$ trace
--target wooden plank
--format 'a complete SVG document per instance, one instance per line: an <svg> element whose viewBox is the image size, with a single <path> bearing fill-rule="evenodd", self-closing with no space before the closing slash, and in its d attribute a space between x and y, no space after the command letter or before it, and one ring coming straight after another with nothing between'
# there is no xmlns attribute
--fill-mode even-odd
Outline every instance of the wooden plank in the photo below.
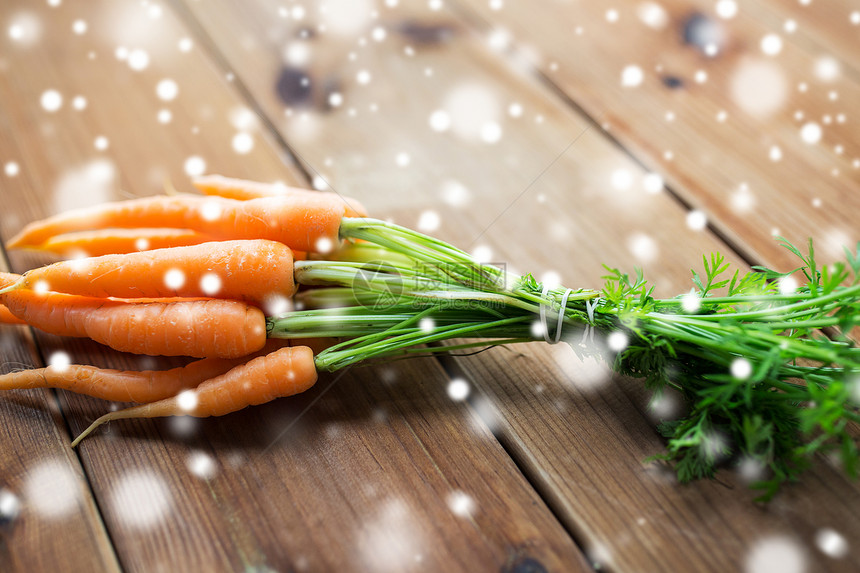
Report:
<svg viewBox="0 0 860 573"><path fill-rule="evenodd" d="M188 5L225 56L228 64L310 166L321 171L334 187L373 205L375 214L416 225L392 209L408 184L410 196L439 215L438 235L470 249L482 243L494 248L493 259L540 273L553 268L572 286L598 284L601 260L622 264L644 264L666 293L687 289L686 270L702 252L720 247L713 237L686 226L687 213L663 194L649 195L639 186L646 173L595 130L580 135L589 123L567 109L537 83L511 69L446 12L425 13L412 5L381 11L379 19L359 22L352 35L336 40L321 32L307 42L308 62L291 72L316 86L339 85L344 104L333 110L317 103L323 96L308 97L302 104L281 100L273 88L286 67L281 54L302 29L316 29L327 20L310 7L298 23L291 14L279 21L277 4L261 2L265 10L212 9ZM817 570L837 570L847 562L824 558L814 547L814 535L831 526L853 541L859 526L842 499L857 499L857 487L825 467L811 478L821 491L790 490L764 513L732 475L720 477L735 487L729 492L716 482L679 486L640 460L663 447L641 402L643 395L626 381L607 381L590 391L583 389L588 378L582 369L564 370L554 352L536 345L453 361L471 379L478 409L496 420L496 431L555 510L582 541L592 560L619 570L738 570L786 537ZM475 97L486 107L498 107L504 136L491 145L452 128L438 135L426 123L463 84L483 86L491 95ZM468 208L450 206L449 179L456 179L473 199ZM517 102L525 113L510 119L503 110ZM407 167L392 161L404 149L412 158ZM364 69L373 77L366 85L353 80ZM377 26L387 32L382 42L370 41ZM315 126L309 135L302 122Z"/></svg>
<svg viewBox="0 0 860 573"><path fill-rule="evenodd" d="M825 81L814 74L819 53L808 53L793 35L782 35L780 21L766 25L743 7L730 21L717 18L711 1L654 3L618 2L611 8L599 3L506 3L501 11L492 10L485 1L464 0L466 16L484 30L505 30L520 49L536 56L530 61L587 113L609 127L612 134L642 162L664 175L671 188L693 207L706 213L711 222L751 259L780 267L794 267L792 257L771 238L778 233L801 245L813 236L823 257L833 260L842 257L842 246L859 240L853 215L860 208L852 191L860 180L860 143L849 119L857 115L860 89L852 74ZM776 54L768 56L760 46L768 34L781 35L769 45ZM713 58L704 53L709 42L718 47ZM571 22L571 27L553 25L560 21Z"/></svg>
<svg viewBox="0 0 860 573"><path fill-rule="evenodd" d="M745 5L741 8L770 28L776 31L781 27L786 34L791 34L792 40L809 54L815 56L819 65L828 66L831 58L835 58L840 69L846 67L840 72L855 75L860 71L860 63L857 59L857 51L860 46L860 3L856 0L844 0L829 2L783 2L767 0L764 2Z"/></svg>
<svg viewBox="0 0 860 573"><path fill-rule="evenodd" d="M83 442L79 451L123 568L130 570L311 570L498 569L540 565L550 569L589 570L581 552L467 404L451 402L444 393L448 378L436 361L381 370L365 369L339 377L323 377L316 389L302 397L216 420L117 423ZM211 171L263 180L301 181L303 173L282 162L283 156L247 110L248 105L167 7L134 2L66 2L56 8L8 2L0 10L4 22L25 11L40 22L41 40L18 46L3 59L4 74L16 81L0 82L0 98L6 111L0 143L0 158L18 163L20 172L4 186L1 230L5 239L29 221L81 204L159 193L165 177L183 190L190 157L200 157ZM73 362L118 368L164 368L178 361L118 354L92 343L38 336L46 351L65 350ZM102 402L61 392L60 403L75 434L108 408ZM44 91L56 89L64 104L52 114L40 106ZM44 260L32 254L15 252L12 267L20 272ZM256 144L248 153L234 151L233 136L248 130ZM178 96L166 102L156 88L165 77L177 82ZM99 134L109 139L108 149L92 149ZM73 32L76 20L86 21L86 34ZM88 100L80 111L72 103L79 93ZM161 109L172 111L170 123L159 123ZM129 52L122 60L115 56L120 42ZM33 553L39 549L30 544L19 551ZM416 408L415 392L426 402Z"/></svg>
<svg viewBox="0 0 860 573"><path fill-rule="evenodd" d="M118 571L118 564L79 460L69 446L69 435L53 392L41 390L17 390L6 393L0 405L0 438L4 446L0 451L0 533L0 569L7 571L48 570L62 563L67 570ZM29 328L0 324L0 372L6 373L15 369L37 367L41 364ZM0 257L0 270L7 271L5 261Z"/></svg>

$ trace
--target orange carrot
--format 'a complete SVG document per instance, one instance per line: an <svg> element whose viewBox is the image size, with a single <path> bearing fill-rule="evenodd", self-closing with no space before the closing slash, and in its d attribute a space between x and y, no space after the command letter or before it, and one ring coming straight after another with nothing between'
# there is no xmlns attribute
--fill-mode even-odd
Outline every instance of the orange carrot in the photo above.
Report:
<svg viewBox="0 0 860 573"><path fill-rule="evenodd" d="M43 290L94 297L143 298L172 297L210 297L245 301L261 306L275 297L291 297L297 288L293 279L293 262L291 250L281 243L264 240L242 240L238 241L212 242L192 246L158 249L136 253L103 256L59 262L26 272L14 288L33 289L40 285Z"/></svg>
<svg viewBox="0 0 860 573"><path fill-rule="evenodd" d="M115 227L125 228L160 227L187 229L209 235L217 239L266 239L281 242L293 249L301 251L326 252L337 245L340 222L345 212L345 204L336 204L324 197L309 194L305 196L270 197L241 201L223 198L184 195L170 196L157 196L106 204L66 212L28 225L6 244L11 248L34 247L40 245L59 234L96 228Z"/></svg>
<svg viewBox="0 0 860 573"><path fill-rule="evenodd" d="M25 324L25 322L12 314L10 310L0 303L0 324ZM0 289L10 286L16 283L22 276L10 273L0 272Z"/></svg>
<svg viewBox="0 0 860 573"><path fill-rule="evenodd" d="M287 186L282 184L270 184L226 177L219 175L209 175L193 178L192 183L203 194L241 200L247 200L264 197L295 196L311 195L317 197L322 196L337 204L345 205L344 217L367 217L367 212L361 204L354 198L342 196L336 193L310 190Z"/></svg>
<svg viewBox="0 0 860 573"><path fill-rule="evenodd" d="M28 290L14 290L0 295L0 303L4 303L15 316L32 326L52 334L75 337L87 337L120 351L152 355L233 358L247 355L262 348L266 340L265 317L259 309L237 301L213 300L145 303L103 299L58 293L44 293Z"/></svg>
<svg viewBox="0 0 860 573"><path fill-rule="evenodd" d="M72 442L73 447L100 425L113 420L135 418L147 418L184 415L199 417L219 416L240 410L248 406L262 404L275 399L304 392L316 382L317 378L312 351L309 347L298 346L284 348L252 360L221 375L203 382L194 390L184 392L175 397L162 400L109 413L97 419Z"/></svg>
<svg viewBox="0 0 860 573"><path fill-rule="evenodd" d="M272 339L263 349L250 355L232 359L206 358L190 363L185 366L161 371L123 371L99 368L86 365L49 366L45 368L23 370L0 376L0 390L44 388L57 388L106 400L148 403L174 396L183 390L196 387L204 381L225 373L237 366L282 347L289 342Z"/></svg>
<svg viewBox="0 0 860 573"><path fill-rule="evenodd" d="M101 255L130 253L155 249L193 245L213 241L212 237L186 229L142 228L144 229L105 229L75 232L58 235L35 247L36 249L66 257L97 256Z"/></svg>
<svg viewBox="0 0 860 573"><path fill-rule="evenodd" d="M14 316L4 305L0 304L0 324L10 324L19 325L26 324L24 321Z"/></svg>

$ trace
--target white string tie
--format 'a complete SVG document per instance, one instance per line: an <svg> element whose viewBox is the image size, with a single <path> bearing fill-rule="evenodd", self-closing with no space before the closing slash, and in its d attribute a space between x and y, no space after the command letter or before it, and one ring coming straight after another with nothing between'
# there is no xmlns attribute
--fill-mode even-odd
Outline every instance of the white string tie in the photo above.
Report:
<svg viewBox="0 0 860 573"><path fill-rule="evenodd" d="M585 345L589 341L593 344L594 330L593 326L594 324L594 311L597 305L599 299L589 299L585 302L587 317L587 323L583 332L583 336L580 342L580 345Z"/></svg>
<svg viewBox="0 0 860 573"><path fill-rule="evenodd" d="M549 328L547 324L546 308L550 305L542 304L540 306L539 312L541 323L543 336L545 341L550 344L557 344L561 339L562 329L567 301L573 290L568 288L563 295L560 306L558 311L555 336L554 338L550 338L549 333ZM548 285L544 284L541 297L546 298L548 291Z"/></svg>

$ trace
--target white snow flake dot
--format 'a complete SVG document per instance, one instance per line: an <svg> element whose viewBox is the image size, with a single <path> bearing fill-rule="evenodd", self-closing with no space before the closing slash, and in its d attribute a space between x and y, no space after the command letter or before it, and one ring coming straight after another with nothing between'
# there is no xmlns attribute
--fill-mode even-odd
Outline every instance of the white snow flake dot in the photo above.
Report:
<svg viewBox="0 0 860 573"><path fill-rule="evenodd" d="M232 140L232 147L235 152L239 154L247 154L254 148L254 140L250 133L243 132L235 134Z"/></svg>
<svg viewBox="0 0 860 573"><path fill-rule="evenodd" d="M315 251L324 254L332 251L334 247L334 243L330 238L326 237L322 237L317 240L315 244Z"/></svg>
<svg viewBox="0 0 860 573"><path fill-rule="evenodd" d="M203 275L200 281L200 287L203 293L207 295L212 296L216 294L221 290L222 284L221 278L215 273L210 272Z"/></svg>
<svg viewBox="0 0 860 573"><path fill-rule="evenodd" d="M508 107L508 112L511 117L517 118L522 116L523 112L523 108L521 104L515 102L515 103L510 104L509 109Z"/></svg>
<svg viewBox="0 0 860 573"><path fill-rule="evenodd" d="M471 194L468 188L461 183L457 181L450 180L445 182L442 186L441 191L442 200L449 205L456 207L461 207L467 205L471 199Z"/></svg>
<svg viewBox="0 0 860 573"><path fill-rule="evenodd" d="M708 77L708 75L706 71L702 70L697 70L694 75L694 79L697 83L701 84L706 82Z"/></svg>
<svg viewBox="0 0 860 573"><path fill-rule="evenodd" d="M87 101L85 97L81 96L77 96L73 98L72 105L74 109L79 111L85 109L87 105Z"/></svg>
<svg viewBox="0 0 860 573"><path fill-rule="evenodd" d="M18 175L20 171L19 164L13 161L5 163L4 170L5 174L9 177L14 177Z"/></svg>
<svg viewBox="0 0 860 573"><path fill-rule="evenodd" d="M752 373L752 366L749 361L743 358L737 358L730 364L730 372L733 377L739 380L746 380Z"/></svg>
<svg viewBox="0 0 860 573"><path fill-rule="evenodd" d="M769 151L769 157L771 161L776 162L780 161L783 156L781 148L779 146L773 145Z"/></svg>
<svg viewBox="0 0 860 573"><path fill-rule="evenodd" d="M436 327L435 322L432 318L426 317L419 320L419 329L423 332L428 333L432 333Z"/></svg>
<svg viewBox="0 0 860 573"><path fill-rule="evenodd" d="M405 152L401 152L396 155L395 160L396 165L400 167L405 167L409 165L411 161L411 158L409 154Z"/></svg>
<svg viewBox="0 0 860 573"><path fill-rule="evenodd" d="M619 14L617 10L615 9L611 9L606 12L605 17L608 22L613 23L618 21L619 19Z"/></svg>
<svg viewBox="0 0 860 573"><path fill-rule="evenodd" d="M44 280L40 280L36 282L33 288L34 291L39 294L44 294L50 291L50 287L48 282Z"/></svg>
<svg viewBox="0 0 860 573"><path fill-rule="evenodd" d="M665 28L669 21L669 16L665 9L657 2L642 2L637 9L637 14L642 22L647 26L653 29L658 30Z"/></svg>
<svg viewBox="0 0 860 573"><path fill-rule="evenodd" d="M76 476L66 465L57 460L52 459L41 463L25 474L24 492L27 506L46 518L59 518L67 516L77 508L80 491Z"/></svg>
<svg viewBox="0 0 860 573"><path fill-rule="evenodd" d="M209 221L217 221L222 215L222 205L214 198L204 202L201 208L201 215L204 220Z"/></svg>
<svg viewBox="0 0 860 573"><path fill-rule="evenodd" d="M331 92L328 97L328 103L331 107L335 108L340 107L343 103L343 95L338 92Z"/></svg>
<svg viewBox="0 0 860 573"><path fill-rule="evenodd" d="M40 99L41 106L47 111L52 113L55 112L61 108L63 101L62 95L56 90L50 89L43 92Z"/></svg>
<svg viewBox="0 0 860 573"><path fill-rule="evenodd" d="M633 176L630 171L623 169L617 169L612 172L610 180L612 187L618 190L627 190L633 185Z"/></svg>
<svg viewBox="0 0 860 573"><path fill-rule="evenodd" d="M814 122L808 122L802 126L800 133L802 141L808 144L816 144L821 140L823 133L821 126Z"/></svg>
<svg viewBox="0 0 860 573"><path fill-rule="evenodd" d="M788 33L792 33L796 31L797 29L797 25L796 21L789 19L784 23L784 27L783 27L787 34Z"/></svg>
<svg viewBox="0 0 860 573"><path fill-rule="evenodd" d="M428 6L431 10L436 11L440 10L442 8L443 4L442 0L429 0L428 2Z"/></svg>
<svg viewBox="0 0 860 573"><path fill-rule="evenodd" d="M178 43L178 49L182 52L189 52L193 47L193 41L189 38L186 37L181 39Z"/></svg>
<svg viewBox="0 0 860 573"><path fill-rule="evenodd" d="M855 25L860 25L860 11L856 11L851 13L850 18L851 23Z"/></svg>
<svg viewBox="0 0 860 573"><path fill-rule="evenodd" d="M814 67L814 72L817 78L826 82L830 82L839 77L841 70L840 63L834 58L827 55L816 60Z"/></svg>
<svg viewBox="0 0 860 573"><path fill-rule="evenodd" d="M431 129L438 132L443 132L449 129L451 125L451 119L449 114L443 110L436 110L430 115L429 122Z"/></svg>
<svg viewBox="0 0 860 573"><path fill-rule="evenodd" d="M777 535L759 540L752 548L746 559L745 573L805 573L807 569L807 559L804 549L795 540Z"/></svg>
<svg viewBox="0 0 860 573"><path fill-rule="evenodd" d="M158 525L170 511L172 503L170 491L162 479L153 473L139 470L128 473L115 481L110 498L114 513L127 525L139 529L144 529Z"/></svg>
<svg viewBox="0 0 860 573"><path fill-rule="evenodd" d="M624 87L637 87L644 81L644 74L641 68L635 65L628 65L622 70L621 77L621 85Z"/></svg>
<svg viewBox="0 0 860 573"><path fill-rule="evenodd" d="M192 176L192 177L202 175L206 169L206 163L204 159L199 156L192 156L187 158L184 164L184 169L187 175Z"/></svg>
<svg viewBox="0 0 860 573"><path fill-rule="evenodd" d="M465 380L457 378L451 381L447 387L448 397L455 401L461 401L466 399L470 392L470 386Z"/></svg>
<svg viewBox="0 0 860 573"><path fill-rule="evenodd" d="M18 497L12 492L4 488L0 490L0 523L13 521L20 513L21 507L21 503Z"/></svg>
<svg viewBox="0 0 860 573"><path fill-rule="evenodd" d="M159 123L164 124L170 123L172 119L172 112L167 109L160 109L157 115L157 119Z"/></svg>
<svg viewBox="0 0 860 573"><path fill-rule="evenodd" d="M470 517L473 513L475 509L475 502L470 496L461 491L455 491L450 494L447 499L447 503L450 510L456 515L460 517Z"/></svg>
<svg viewBox="0 0 860 573"><path fill-rule="evenodd" d="M629 342L628 336L624 332L618 331L613 331L607 338L607 344L610 350L617 352L621 352L628 346Z"/></svg>
<svg viewBox="0 0 860 573"><path fill-rule="evenodd" d="M425 232L431 232L437 230L440 225L440 216L434 211L427 210L421 213L417 224L418 230Z"/></svg>
<svg viewBox="0 0 860 573"><path fill-rule="evenodd" d="M490 9L496 11L500 10L503 8L504 4L503 0L489 0L488 4Z"/></svg>
<svg viewBox="0 0 860 573"><path fill-rule="evenodd" d="M659 193L664 188L664 180L658 173L649 173L644 176L642 183L646 192L653 194Z"/></svg>
<svg viewBox="0 0 860 573"><path fill-rule="evenodd" d="M767 55L772 56L779 54L781 52L783 45L782 39L777 34L768 34L763 37L760 43L761 50Z"/></svg>
<svg viewBox="0 0 860 573"><path fill-rule="evenodd" d="M371 80L371 75L369 71L365 70L360 70L356 75L356 80L359 84L364 85L368 84Z"/></svg>
<svg viewBox="0 0 860 573"><path fill-rule="evenodd" d="M496 143L502 138L502 128L497 122L486 122L481 128L481 139L486 143L491 144Z"/></svg>
<svg viewBox="0 0 860 573"><path fill-rule="evenodd" d="M167 271L164 276L164 282L167 287L172 290L176 290L182 287L185 283L185 275L183 271L177 268L175 268Z"/></svg>
<svg viewBox="0 0 860 573"><path fill-rule="evenodd" d="M686 222L689 229L699 231L704 229L707 225L707 217L704 212L697 210L691 210L686 217Z"/></svg>
<svg viewBox="0 0 860 573"><path fill-rule="evenodd" d="M62 0L47 0L48 5L52 7L56 7L62 4Z"/></svg>
<svg viewBox="0 0 860 573"><path fill-rule="evenodd" d="M830 528L825 528L820 530L816 534L815 539L817 547L825 554L833 558L839 559L844 558L848 553L849 547L846 538L836 531Z"/></svg>
<svg viewBox="0 0 860 573"><path fill-rule="evenodd" d="M642 233L635 233L628 240L628 247L631 253L641 262L647 263L655 260L658 254L658 247L654 239L647 235Z"/></svg>
<svg viewBox="0 0 860 573"><path fill-rule="evenodd" d="M176 395L176 402L178 407L185 412L193 411L197 407L198 401L198 397L195 390L186 390Z"/></svg>
<svg viewBox="0 0 860 573"><path fill-rule="evenodd" d="M166 101L170 101L176 98L178 94L178 86L174 80L168 78L160 80L156 87L156 93L159 99Z"/></svg>
<svg viewBox="0 0 860 573"><path fill-rule="evenodd" d="M148 53L141 49L134 49L129 53L127 61L132 70L139 71L146 69L151 61Z"/></svg>
<svg viewBox="0 0 860 573"><path fill-rule="evenodd" d="M385 29L381 26L377 26L372 30L371 35L374 41L381 42L386 38L387 34Z"/></svg>
<svg viewBox="0 0 860 573"><path fill-rule="evenodd" d="M681 303L683 310L689 313L693 313L699 310L701 303L701 297L694 291L693 291L682 296Z"/></svg>
<svg viewBox="0 0 860 573"><path fill-rule="evenodd" d="M203 452L197 451L188 456L187 463L188 470L193 474L198 477L205 480L210 480L215 476L217 467L214 459L209 455Z"/></svg>
<svg viewBox="0 0 860 573"><path fill-rule="evenodd" d="M473 250L472 256L477 262L482 263L487 263L491 261L492 257L492 251L490 247L484 245L480 245Z"/></svg>
<svg viewBox="0 0 860 573"><path fill-rule="evenodd" d="M784 276L779 279L778 284L780 294L785 295L789 295L793 294L797 291L798 285L797 280L790 276Z"/></svg>
<svg viewBox="0 0 860 573"><path fill-rule="evenodd" d="M141 237L135 240L135 248L139 251L144 251L150 249L150 244L149 240L143 237Z"/></svg>
<svg viewBox="0 0 860 573"><path fill-rule="evenodd" d="M109 141L107 137L103 136L98 136L94 141L94 145L95 149L102 151L107 149L109 146Z"/></svg>
<svg viewBox="0 0 860 573"><path fill-rule="evenodd" d="M737 15L738 7L736 0L719 0L716 4L716 12L718 16L724 19L730 19Z"/></svg>
<svg viewBox="0 0 860 573"><path fill-rule="evenodd" d="M78 35L84 34L87 30L87 25L86 21L79 19L73 22L72 28L74 33Z"/></svg>
<svg viewBox="0 0 860 573"><path fill-rule="evenodd" d="M71 363L71 359L67 352L61 351L54 351L50 356L48 360L49 366L56 370L61 371L61 372L65 370L69 367Z"/></svg>

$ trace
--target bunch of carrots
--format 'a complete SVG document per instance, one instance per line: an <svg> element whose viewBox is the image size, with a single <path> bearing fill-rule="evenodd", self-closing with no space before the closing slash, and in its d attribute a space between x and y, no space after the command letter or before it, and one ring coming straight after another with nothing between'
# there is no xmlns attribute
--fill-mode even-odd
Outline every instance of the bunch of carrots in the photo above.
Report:
<svg viewBox="0 0 860 573"><path fill-rule="evenodd" d="M331 371L374 359L446 353L462 349L531 341L568 342L577 353L604 356L618 373L642 378L657 394L670 387L688 399L687 413L659 425L668 447L659 457L673 462L681 481L711 476L729 459L760 468L766 498L808 466L817 453L836 452L848 474L857 476L860 459L855 427L860 420L860 350L853 337L860 322L860 248L846 251L846 260L823 266L816 261L811 241L806 254L783 239L782 244L801 260L801 266L787 273L757 267L746 273L733 272L719 252L703 258L704 270L692 272L693 291L659 300L640 272L630 275L608 266L603 289L565 288L483 264L456 246L391 223L370 219L357 201L336 195L211 176L193 182L202 194L161 196L114 203L66 213L27 226L6 246L42 250L73 258L17 275L0 275L0 321L24 323L56 335L87 337L121 351L157 355L184 355L201 359L184 367L161 372L117 372L80 365L15 372L0 377L0 389L56 387L107 399L142 403L98 418L74 443L108 420L135 417L220 415L306 390L315 383L318 371Z"/></svg>
<svg viewBox="0 0 860 573"><path fill-rule="evenodd" d="M265 310L282 306L296 291L292 262L308 253L332 250L337 240L341 218L365 214L358 201L324 193L211 176L194 181L202 195L165 195L107 204L65 213L29 225L7 243L8 248L29 248L74 258L28 271L23 276L0 272L0 322L29 325L54 335L91 338L116 350L140 354L195 357L201 360L167 371L122 372L83 365L54 366L0 375L0 389L49 387L64 389L108 400L138 402L142 405L104 415L74 441L74 445L101 423L121 418L181 415L216 416L307 390L318 379L310 346L268 339Z"/></svg>

